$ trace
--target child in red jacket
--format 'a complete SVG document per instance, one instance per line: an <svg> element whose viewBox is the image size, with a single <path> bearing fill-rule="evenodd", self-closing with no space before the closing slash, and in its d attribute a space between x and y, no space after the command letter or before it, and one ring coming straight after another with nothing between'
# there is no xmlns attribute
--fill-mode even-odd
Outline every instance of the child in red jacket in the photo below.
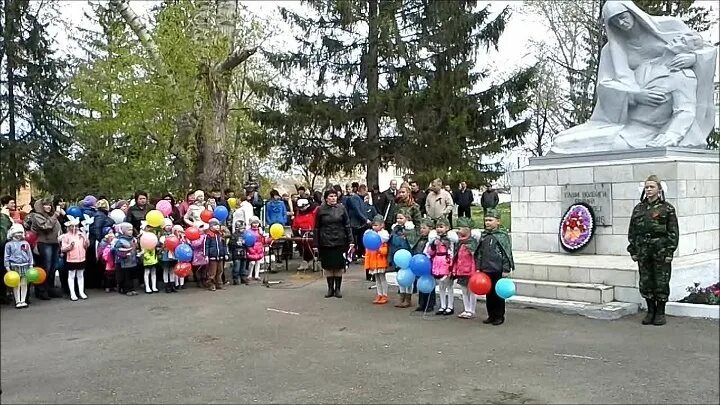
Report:
<svg viewBox="0 0 720 405"><path fill-rule="evenodd" d="M304 238L299 244L299 250L302 256L302 262L298 268L298 271L307 270L314 260L312 240L312 234L315 224L317 210L317 206L312 206L308 199L302 198L297 201L297 205L298 209L295 215L292 225L294 236Z"/></svg>

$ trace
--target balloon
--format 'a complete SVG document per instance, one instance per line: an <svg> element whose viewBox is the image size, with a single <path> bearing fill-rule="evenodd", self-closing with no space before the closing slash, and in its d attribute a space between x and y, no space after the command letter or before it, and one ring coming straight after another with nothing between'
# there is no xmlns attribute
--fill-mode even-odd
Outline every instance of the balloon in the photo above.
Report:
<svg viewBox="0 0 720 405"><path fill-rule="evenodd" d="M415 254L411 259L409 266L413 273L417 276L430 276L431 272L431 264L430 260L426 255L422 254Z"/></svg>
<svg viewBox="0 0 720 405"><path fill-rule="evenodd" d="M476 272L470 277L468 285L469 289L476 295L485 295L491 291L492 287L492 282L488 275L482 272Z"/></svg>
<svg viewBox="0 0 720 405"><path fill-rule="evenodd" d="M271 238L275 240L278 239L282 238L284 235L284 228L281 224L278 223L274 224L270 227L270 234Z"/></svg>
<svg viewBox="0 0 720 405"><path fill-rule="evenodd" d="M34 282L34 284L39 285L44 283L47 277L47 274L44 269L43 269L39 267L35 267L36 270L38 271L39 275L38 279Z"/></svg>
<svg viewBox="0 0 720 405"><path fill-rule="evenodd" d="M187 276L191 270L192 267L190 263L185 262L181 262L176 264L174 271L175 275L179 277L187 277Z"/></svg>
<svg viewBox="0 0 720 405"><path fill-rule="evenodd" d="M26 231L25 234L25 240L32 246L30 247L35 247L35 246L37 242L38 238L37 234L33 231Z"/></svg>
<svg viewBox="0 0 720 405"><path fill-rule="evenodd" d="M193 255L192 247L186 243L182 243L176 247L174 252L176 259L180 262L188 262L192 261Z"/></svg>
<svg viewBox="0 0 720 405"><path fill-rule="evenodd" d="M448 239L453 243L458 243L459 239L458 233L452 230L447 233L447 235Z"/></svg>
<svg viewBox="0 0 720 405"><path fill-rule="evenodd" d="M503 299L507 299L513 296L516 292L516 288L514 283L511 279L505 278L501 278L496 284L495 290L497 295Z"/></svg>
<svg viewBox="0 0 720 405"><path fill-rule="evenodd" d="M409 251L405 249L401 249L396 252L393 257L393 262L395 266L404 269L409 269L411 259L412 255Z"/></svg>
<svg viewBox="0 0 720 405"><path fill-rule="evenodd" d="M122 210L118 209L114 209L109 213L109 217L117 224L119 224L125 221L125 214Z"/></svg>
<svg viewBox="0 0 720 405"><path fill-rule="evenodd" d="M156 205L156 210L160 211L164 216L169 216L172 212L172 206L169 200L160 200Z"/></svg>
<svg viewBox="0 0 720 405"><path fill-rule="evenodd" d="M79 207L75 206L72 206L67 209L66 214L72 216L76 218L82 218L82 211Z"/></svg>
<svg viewBox="0 0 720 405"><path fill-rule="evenodd" d="M140 237L140 244L143 249L148 250L152 250L156 248L158 244L158 239L156 235L150 232L144 232Z"/></svg>
<svg viewBox="0 0 720 405"><path fill-rule="evenodd" d="M208 223L213 217L213 212L209 210L206 209L201 212L200 217L203 222Z"/></svg>
<svg viewBox="0 0 720 405"><path fill-rule="evenodd" d="M146 220L148 225L155 228L161 228L164 222L164 217L163 213L157 210L150 210L146 215Z"/></svg>
<svg viewBox="0 0 720 405"><path fill-rule="evenodd" d="M6 285L7 286L13 288L17 287L20 283L20 276L18 272L14 271L11 270L6 273L4 277L4 281Z"/></svg>
<svg viewBox="0 0 720 405"><path fill-rule="evenodd" d="M371 251L375 251L379 249L382 245L382 241L380 235L374 231L366 232L363 237L363 242L366 249Z"/></svg>
<svg viewBox="0 0 720 405"><path fill-rule="evenodd" d="M405 268L400 270L397 274L397 280L398 284L402 287L408 288L408 287L412 286L415 280L415 275L410 269Z"/></svg>
<svg viewBox="0 0 720 405"><path fill-rule="evenodd" d="M221 205L218 205L214 210L213 215L218 221L223 222L227 219L229 213L226 207Z"/></svg>
<svg viewBox="0 0 720 405"><path fill-rule="evenodd" d="M30 268L26 273L26 277L28 282L32 283L36 283L39 280L40 274L37 268Z"/></svg>
<svg viewBox="0 0 720 405"><path fill-rule="evenodd" d="M201 236L200 230L196 227L188 227L185 231L185 235L189 241L194 241L200 238Z"/></svg>
<svg viewBox="0 0 720 405"><path fill-rule="evenodd" d="M164 241L164 247L169 251L174 252L177 247L178 245L179 247L180 241L176 236L170 236L166 237Z"/></svg>
<svg viewBox="0 0 720 405"><path fill-rule="evenodd" d="M228 205L230 208L231 209L236 209L237 207L237 199L233 197L234 198L229 198L227 201Z"/></svg>
<svg viewBox="0 0 720 405"><path fill-rule="evenodd" d="M435 279L431 276L423 276L418 279L417 284L418 291L426 294L433 293L435 289Z"/></svg>
<svg viewBox="0 0 720 405"><path fill-rule="evenodd" d="M244 234L244 238L245 246L250 247L250 246L254 246L257 241L257 237L255 233L249 231L245 231Z"/></svg>

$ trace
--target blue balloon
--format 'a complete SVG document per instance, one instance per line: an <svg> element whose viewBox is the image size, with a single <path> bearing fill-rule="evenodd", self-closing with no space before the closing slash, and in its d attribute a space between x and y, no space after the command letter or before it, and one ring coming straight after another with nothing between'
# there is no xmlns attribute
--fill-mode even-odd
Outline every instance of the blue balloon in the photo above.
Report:
<svg viewBox="0 0 720 405"><path fill-rule="evenodd" d="M221 222L224 222L227 218L229 214L227 208L221 205L218 205L214 210L213 214L216 219Z"/></svg>
<svg viewBox="0 0 720 405"><path fill-rule="evenodd" d="M381 238L377 232L373 231L369 231L364 234L363 239L364 247L368 250L374 251L378 250L381 246L382 242Z"/></svg>
<svg viewBox="0 0 720 405"><path fill-rule="evenodd" d="M417 276L430 276L432 267L430 259L426 255L422 254L416 254L411 258L409 266L413 273Z"/></svg>
<svg viewBox="0 0 720 405"><path fill-rule="evenodd" d="M393 257L393 262L396 267L403 269L407 269L409 268L412 255L409 251L405 249L401 249L396 252Z"/></svg>
<svg viewBox="0 0 720 405"><path fill-rule="evenodd" d="M75 206L72 206L68 208L66 212L67 214L76 218L82 218L82 211L79 207Z"/></svg>
<svg viewBox="0 0 720 405"><path fill-rule="evenodd" d="M176 247L174 252L176 259L180 262L191 262L193 257L193 253L192 249L190 245L185 243L182 243Z"/></svg>
<svg viewBox="0 0 720 405"><path fill-rule="evenodd" d="M408 288L412 286L415 280L415 275L410 269L405 268L400 270L397 274L397 283L402 287Z"/></svg>
<svg viewBox="0 0 720 405"><path fill-rule="evenodd" d="M245 231L244 234L244 238L245 246L254 246L257 241L257 237L254 233L249 231Z"/></svg>
<svg viewBox="0 0 720 405"><path fill-rule="evenodd" d="M506 278L501 278L496 284L495 290L497 295L503 299L507 299L515 295L516 289L514 282L510 279Z"/></svg>
<svg viewBox="0 0 720 405"><path fill-rule="evenodd" d="M417 288L420 292L428 294L434 292L435 288L435 279L431 276L423 276L418 279L417 284Z"/></svg>

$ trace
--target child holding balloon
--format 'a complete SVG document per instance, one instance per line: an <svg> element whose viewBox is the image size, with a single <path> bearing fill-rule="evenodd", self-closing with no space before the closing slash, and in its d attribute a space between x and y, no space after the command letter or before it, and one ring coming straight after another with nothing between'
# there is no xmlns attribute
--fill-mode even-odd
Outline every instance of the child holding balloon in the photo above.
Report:
<svg viewBox="0 0 720 405"><path fill-rule="evenodd" d="M247 275L247 264L246 260L247 256L247 252L244 239L245 237L245 226L243 220L237 220L233 225L233 232L228 245L232 261L232 279L233 285L244 284L248 284Z"/></svg>
<svg viewBox="0 0 720 405"><path fill-rule="evenodd" d="M464 310L458 317L462 319L471 319L475 314L477 299L476 295L469 289L469 279L476 271L474 256L478 243L471 235L473 223L471 219L466 217L461 217L457 219L458 231L458 242L456 246L456 251L454 259L453 276L460 287L462 294Z"/></svg>
<svg viewBox="0 0 720 405"><path fill-rule="evenodd" d="M75 280L77 278L78 294L83 300L88 298L84 291L85 284L84 275L85 267L86 251L89 246L89 240L87 235L79 229L80 220L68 214L68 220L65 224L66 228L66 233L62 236L60 246L60 251L65 254L65 270L68 271L68 285L71 301L77 301L78 297L75 292Z"/></svg>
<svg viewBox="0 0 720 405"><path fill-rule="evenodd" d="M205 235L204 246L204 253L208 260L207 269L208 290L215 291L219 289L223 289L224 281L221 279L224 272L224 264L228 257L227 247L221 227L220 221L216 218L212 218L209 222L209 228Z"/></svg>
<svg viewBox="0 0 720 405"><path fill-rule="evenodd" d="M160 261L163 272L163 277L164 289L166 293L177 292L175 286L176 282L175 277L174 267L177 262L174 255L174 249L179 245L180 241L173 233L173 223L171 219L165 217L163 227L163 234L160 238L159 241L162 246Z"/></svg>
<svg viewBox="0 0 720 405"><path fill-rule="evenodd" d="M484 216L485 230L482 235L477 249L475 253L476 267L489 276L492 284L490 291L486 295L486 302L488 317L483 323L497 326L503 324L505 319L505 300L501 295L509 296L502 291L498 292L498 282L502 279L504 274L514 270L514 264L510 239L506 230L500 227L500 215L498 211L490 208Z"/></svg>
<svg viewBox="0 0 720 405"><path fill-rule="evenodd" d="M115 274L116 276L116 266L112 251L113 245L115 241L115 234L111 228L104 237L102 242L98 246L98 255L104 263L104 268L105 266L103 277L105 292L108 293L115 290L117 284Z"/></svg>
<svg viewBox="0 0 720 405"><path fill-rule="evenodd" d="M428 218L423 218L419 225L419 234L417 239L412 246L411 252L413 256L419 254L424 254L427 245L429 241L429 236L433 226L433 221ZM416 309L417 312L434 311L436 303L436 299L434 291L430 293L426 293L418 290L418 306ZM416 277L415 286L418 280Z"/></svg>
<svg viewBox="0 0 720 405"><path fill-rule="evenodd" d="M454 245L448 237L449 223L446 217L440 217L436 222L436 237L428 243L425 253L431 260L432 264L432 274L438 282L440 299L440 307L435 315L450 315L454 314L454 294L453 287L454 281L451 277L452 265L452 259L454 256Z"/></svg>
<svg viewBox="0 0 720 405"><path fill-rule="evenodd" d="M29 306L26 301L28 290L28 286L26 273L33 265L33 257L30 245L25 239L25 231L22 225L15 223L8 230L4 253L4 265L7 272L4 277L4 281L7 286L13 288L13 292L17 309Z"/></svg>
<svg viewBox="0 0 720 405"><path fill-rule="evenodd" d="M250 228L246 233L245 239L247 251L247 259L249 262L249 267L250 275L253 279L260 280L260 266L264 258L264 240L265 238L260 228L260 219L256 216L250 217Z"/></svg>
<svg viewBox="0 0 720 405"><path fill-rule="evenodd" d="M372 225L372 231L379 236L380 240L379 245L370 240L365 239L368 234L364 235L366 251L364 263L365 270L370 274L375 276L377 293L375 298L373 304L383 305L388 303L388 285L385 272L386 273L388 265L388 242L390 238L389 233L384 228L384 217L381 215L377 215L373 218Z"/></svg>
<svg viewBox="0 0 720 405"><path fill-rule="evenodd" d="M133 274L138 264L138 255L137 242L133 236L133 227L129 222L124 222L118 225L119 234L113 248L113 256L115 257L117 281L120 287L119 292L128 296L134 296L138 293L134 290L133 279Z"/></svg>
<svg viewBox="0 0 720 405"><path fill-rule="evenodd" d="M409 214L406 210L400 209L396 214L396 222L391 231L389 243L390 249L390 258L396 270L408 269L409 263L411 256L409 251L417 239L417 232ZM409 308L412 304L412 296L414 275L404 287L398 278L400 301L395 307L402 308ZM404 250L406 254L401 253L399 257L395 257L397 253ZM399 259L403 262L398 264Z"/></svg>
<svg viewBox="0 0 720 405"><path fill-rule="evenodd" d="M140 244L142 248L142 256L144 272L144 282L146 294L151 294L159 291L157 288L157 265L159 261L157 252L158 244L158 238L152 230L152 228L146 226L141 232L140 239Z"/></svg>

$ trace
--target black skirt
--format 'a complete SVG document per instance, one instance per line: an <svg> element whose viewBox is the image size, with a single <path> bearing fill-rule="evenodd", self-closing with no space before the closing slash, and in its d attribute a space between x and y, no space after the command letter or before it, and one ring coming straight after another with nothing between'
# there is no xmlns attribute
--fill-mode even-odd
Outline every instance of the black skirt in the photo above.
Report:
<svg viewBox="0 0 720 405"><path fill-rule="evenodd" d="M71 262L65 262L65 264L64 269L69 271L80 270L84 270L86 267L86 262L81 262L77 263Z"/></svg>
<svg viewBox="0 0 720 405"><path fill-rule="evenodd" d="M345 268L345 259L344 255L348 249L342 246L334 247L324 247L320 246L318 250L320 261L323 269L328 270L341 270Z"/></svg>

